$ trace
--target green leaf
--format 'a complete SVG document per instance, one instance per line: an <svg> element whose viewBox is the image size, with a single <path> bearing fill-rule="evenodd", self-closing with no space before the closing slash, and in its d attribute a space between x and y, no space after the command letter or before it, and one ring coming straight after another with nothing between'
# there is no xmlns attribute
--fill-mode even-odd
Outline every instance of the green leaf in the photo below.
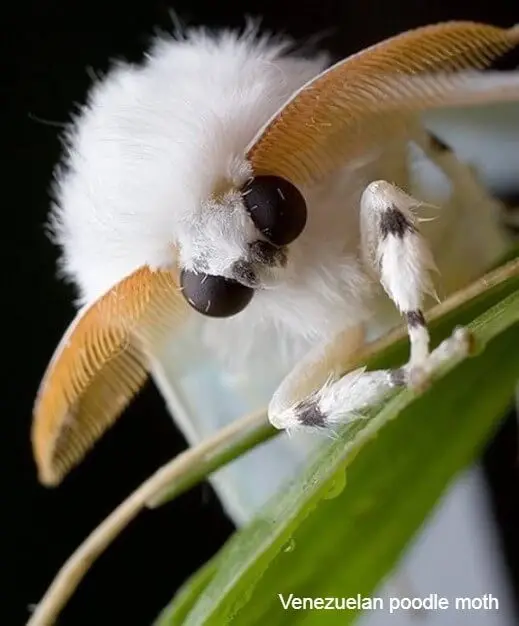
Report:
<svg viewBox="0 0 519 626"><path fill-rule="evenodd" d="M406 390L396 395L368 418L342 429L339 437L324 447L303 476L275 498L254 522L237 532L214 559L189 581L159 618L157 626L208 624L221 625L233 618L233 624L294 624L351 623L356 617L355 611L284 611L278 595L313 596L368 596L393 566L453 478L474 459L494 429L511 398L519 373L519 281L516 268L505 280L487 284L488 290L431 321L435 342L448 335L457 323L469 325L476 339L477 355L446 366L432 386L421 394ZM370 367L385 366L404 361L407 349L405 340L389 344L369 360Z"/></svg>

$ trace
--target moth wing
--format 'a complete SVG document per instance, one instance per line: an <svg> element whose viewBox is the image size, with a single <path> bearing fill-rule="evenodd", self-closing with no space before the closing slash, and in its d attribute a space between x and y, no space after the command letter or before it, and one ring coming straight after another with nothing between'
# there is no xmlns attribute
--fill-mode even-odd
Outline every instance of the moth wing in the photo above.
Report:
<svg viewBox="0 0 519 626"><path fill-rule="evenodd" d="M146 267L142 267L118 283L99 299L79 311L58 346L50 362L39 389L34 407L32 427L32 444L40 480L46 485L56 485L72 467L77 464L100 436L111 426L146 380L149 367L149 355L155 351L164 336L180 326L190 310L180 292L176 278L171 271L152 271Z"/></svg>
<svg viewBox="0 0 519 626"><path fill-rule="evenodd" d="M239 380L200 340L204 320L194 315L179 337L172 337L167 340L162 351L153 355L151 369L154 380L165 400L172 417L191 445L195 445L241 417L265 408L284 375L288 366L271 357L280 348L276 338L262 338L262 344L255 352L255 358L247 363L247 370ZM292 437L281 436L262 444L216 472L209 478L228 514L238 526L248 521L258 512L268 499L305 466L311 453L324 440L306 433L294 433Z"/></svg>
<svg viewBox="0 0 519 626"><path fill-rule="evenodd" d="M519 44L519 27L507 29L469 22L451 22L416 29L389 39L345 59L324 72L301 88L260 131L246 153L256 175L272 173L282 176L301 186L318 183L348 160L361 156L386 138L402 136L411 116L431 109L487 103L509 99L519 100L519 72L485 75L481 70L489 66L492 61Z"/></svg>
<svg viewBox="0 0 519 626"><path fill-rule="evenodd" d="M473 167L482 181L489 190L501 196L519 196L519 157L516 149L519 144L519 101L492 104L487 106L433 111L425 115L425 121L428 128L447 142L454 149L456 156Z"/></svg>

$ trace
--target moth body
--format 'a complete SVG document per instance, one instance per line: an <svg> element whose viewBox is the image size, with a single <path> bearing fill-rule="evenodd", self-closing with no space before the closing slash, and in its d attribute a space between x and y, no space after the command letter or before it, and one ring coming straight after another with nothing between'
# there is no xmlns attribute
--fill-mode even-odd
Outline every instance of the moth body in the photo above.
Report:
<svg viewBox="0 0 519 626"><path fill-rule="evenodd" d="M430 373L443 357L465 350L468 339L459 333L440 349L431 352L423 311L434 301L474 279L504 251L508 242L499 222L500 205L442 139L429 132L423 112L440 105L490 100L519 92L518 76L481 79L480 75L433 75L453 63L449 49L466 36L467 54L456 57L461 69L480 65L480 48L501 51L516 44L519 33L462 22L402 35L383 44L391 54L376 46L323 73L329 62L326 56L293 51L291 41L259 36L250 29L243 34L199 30L158 41L141 66L118 64L96 85L67 134L65 161L57 173L52 221L55 240L62 249L61 271L77 286L83 316L73 334L83 354L92 348L96 365L78 358L74 342L61 345L40 389L34 439L44 482L54 483L114 419L150 369L165 395L176 385L168 369L181 358L182 332L193 325L198 343L227 370L253 383L253 371L277 383L296 364L296 373L283 381L268 408L271 422L281 428L320 427L350 419L394 387L412 382L417 372ZM355 346L399 323L402 315L408 327L411 349L407 370L341 376L338 363ZM206 426L176 404L175 418L193 442L215 429L217 420ZM422 38L428 39L435 54L405 56ZM122 371L126 392L112 397L109 390ZM307 371L318 371L307 390L301 360L304 354ZM69 441L58 435L61 422L67 423ZM226 303L214 301L223 292L236 295ZM118 363L121 346L130 361ZM65 382L53 371L62 366Z"/></svg>

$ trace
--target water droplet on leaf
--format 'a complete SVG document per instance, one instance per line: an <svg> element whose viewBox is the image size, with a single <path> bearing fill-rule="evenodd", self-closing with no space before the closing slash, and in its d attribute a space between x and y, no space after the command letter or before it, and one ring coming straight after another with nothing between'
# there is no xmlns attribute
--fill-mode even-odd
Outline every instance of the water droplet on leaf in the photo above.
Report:
<svg viewBox="0 0 519 626"><path fill-rule="evenodd" d="M287 552L286 553L294 551L295 547L295 540L292 538L290 538L290 539L287 543L283 548L283 552Z"/></svg>
<svg viewBox="0 0 519 626"><path fill-rule="evenodd" d="M340 495L344 489L347 481L346 476L346 470L342 468L332 477L329 483L327 492L323 499L332 499Z"/></svg>

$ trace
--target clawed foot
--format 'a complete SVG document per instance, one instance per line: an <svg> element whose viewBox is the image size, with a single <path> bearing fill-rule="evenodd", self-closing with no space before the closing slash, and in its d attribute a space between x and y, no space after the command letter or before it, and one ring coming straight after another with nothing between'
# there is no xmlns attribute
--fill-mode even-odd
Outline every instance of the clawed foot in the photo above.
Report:
<svg viewBox="0 0 519 626"><path fill-rule="evenodd" d="M446 339L420 363L410 363L403 368L405 384L410 388L420 390L426 389L437 371L441 369L443 365L452 360L460 359L469 355L473 350L473 337L469 330L463 327L457 327L454 331L451 336Z"/></svg>
<svg viewBox="0 0 519 626"><path fill-rule="evenodd" d="M411 362L399 369L368 371L363 367L348 373L337 380L330 380L315 392L282 411L278 411L274 405L269 406L269 419L277 429L316 429L329 427L335 424L349 422L363 417L368 409L378 404L397 388L406 387L421 391L427 388L434 376L448 362L466 357L470 354L473 348L473 339L469 330L460 327L455 329L452 335L419 362Z"/></svg>

